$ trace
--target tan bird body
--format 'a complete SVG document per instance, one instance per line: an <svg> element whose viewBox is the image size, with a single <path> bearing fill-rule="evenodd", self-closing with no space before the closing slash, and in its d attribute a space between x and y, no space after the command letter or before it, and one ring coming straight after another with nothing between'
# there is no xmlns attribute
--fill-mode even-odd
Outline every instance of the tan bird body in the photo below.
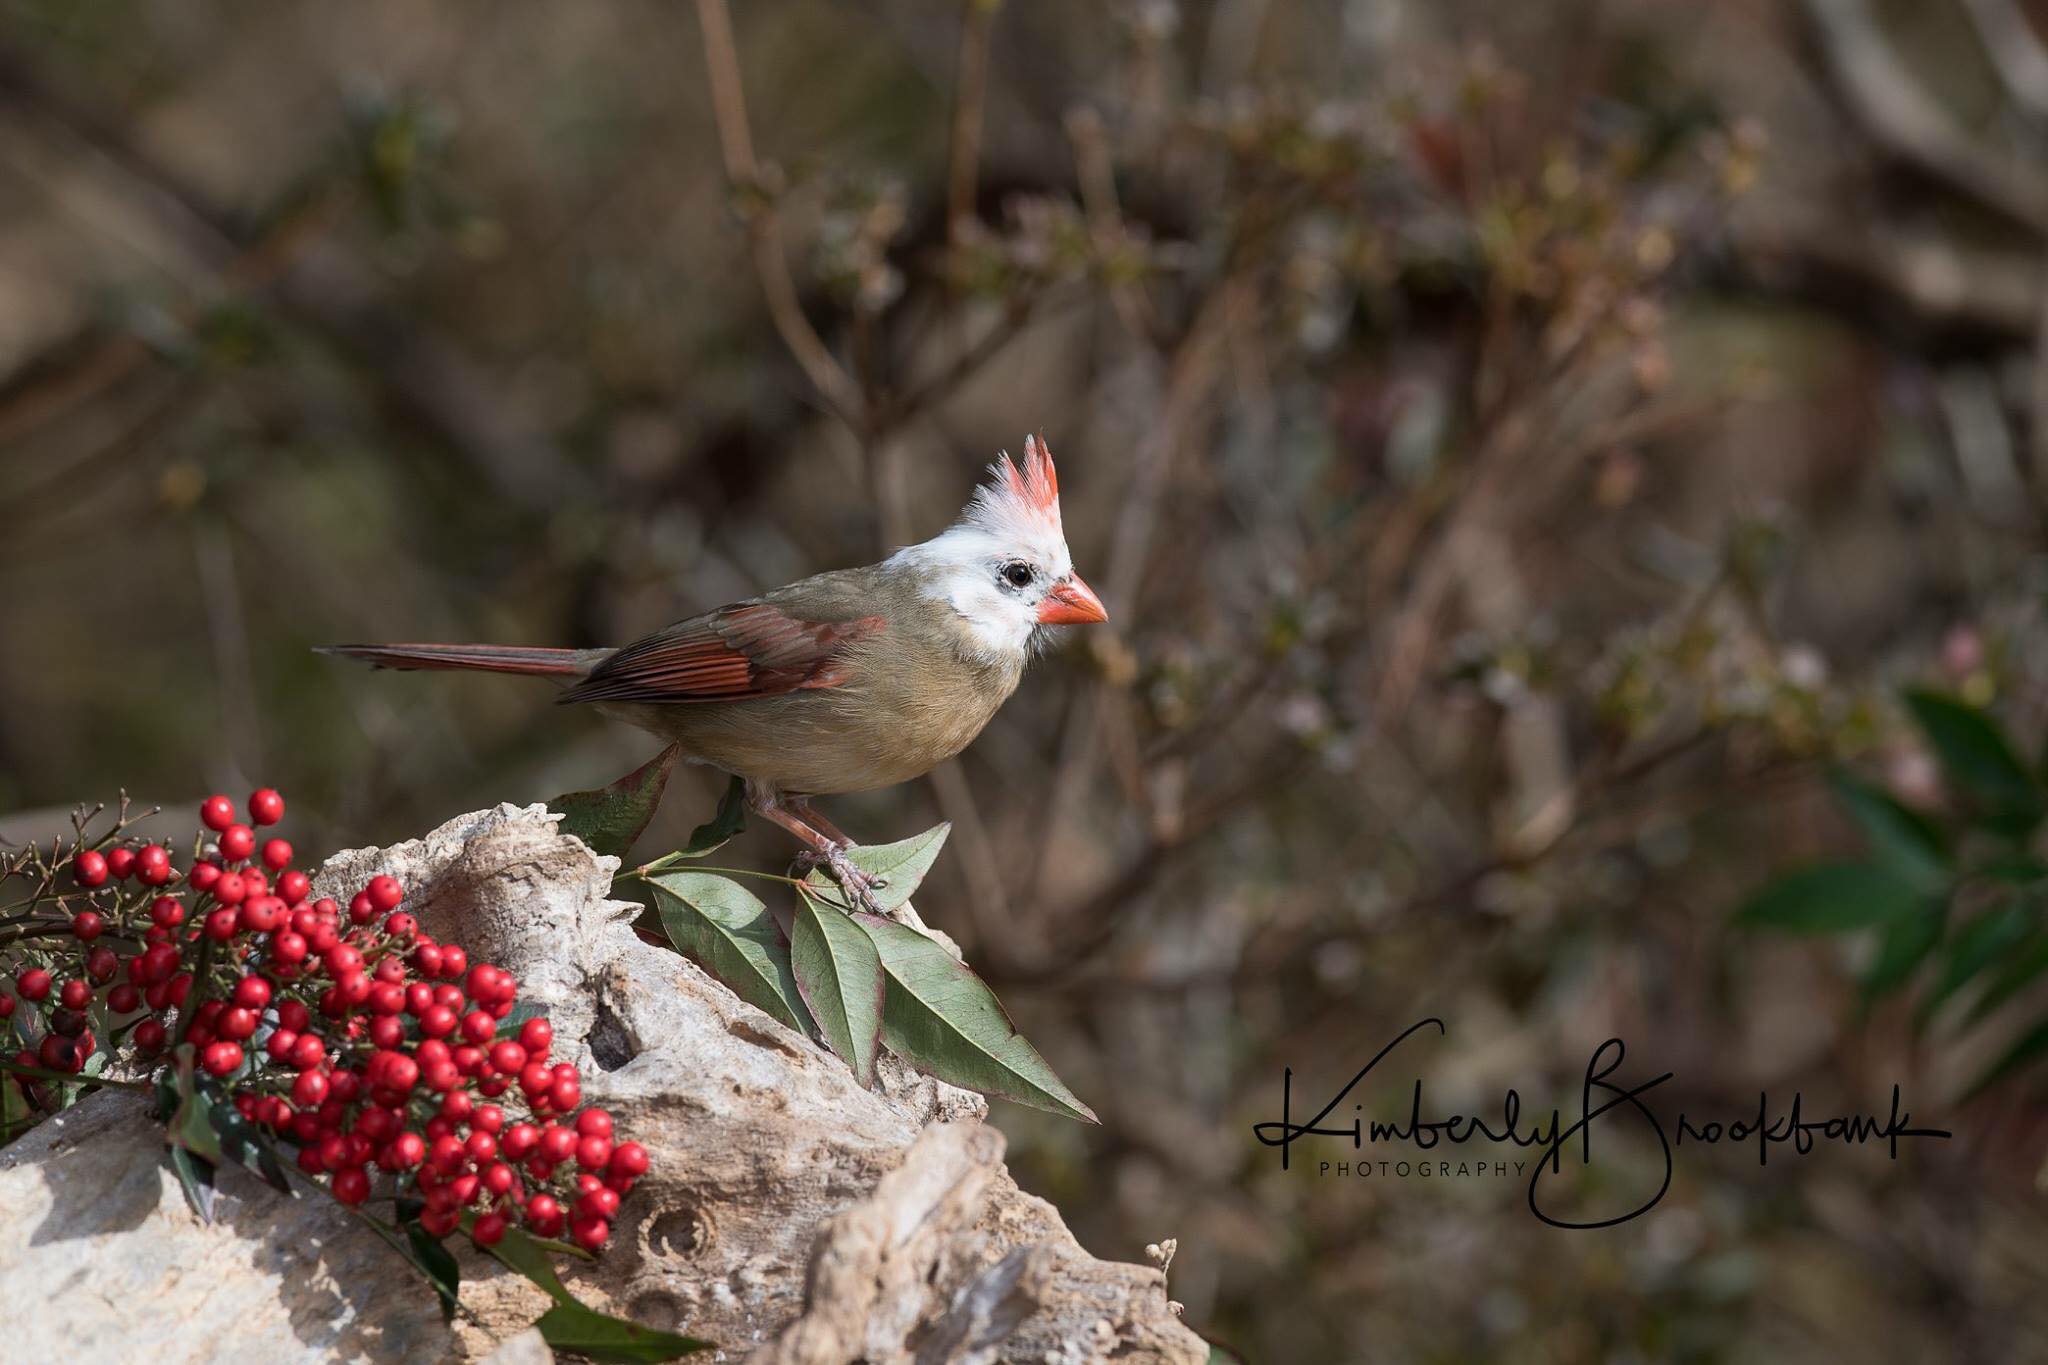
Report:
<svg viewBox="0 0 2048 1365"><path fill-rule="evenodd" d="M745 778L751 807L802 839L817 859L858 890L863 878L842 853L850 842L810 807L809 797L886 787L919 776L966 748L1015 689L1049 626L1106 619L1100 601L1072 569L1060 521L1054 465L1042 442L1028 438L1022 468L1002 458L957 521L941 535L870 566L826 572L683 621L619 649L575 650L486 645L343 645L329 651L397 669L467 669L547 676L571 683L558 700L586 703L679 745L685 757Z"/></svg>

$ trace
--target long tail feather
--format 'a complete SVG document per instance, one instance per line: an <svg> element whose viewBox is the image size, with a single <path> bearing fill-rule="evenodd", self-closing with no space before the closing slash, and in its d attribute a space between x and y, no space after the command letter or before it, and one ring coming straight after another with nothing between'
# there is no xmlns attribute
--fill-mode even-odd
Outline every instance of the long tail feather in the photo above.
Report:
<svg viewBox="0 0 2048 1365"><path fill-rule="evenodd" d="M321 648L315 652L362 660L376 667L403 670L467 670L540 676L579 677L609 651L479 644L391 644L343 645Z"/></svg>

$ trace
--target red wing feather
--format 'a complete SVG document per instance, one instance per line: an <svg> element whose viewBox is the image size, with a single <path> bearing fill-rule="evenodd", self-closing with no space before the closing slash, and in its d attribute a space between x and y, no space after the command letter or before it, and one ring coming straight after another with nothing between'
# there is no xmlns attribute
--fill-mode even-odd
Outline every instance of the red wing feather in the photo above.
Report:
<svg viewBox="0 0 2048 1365"><path fill-rule="evenodd" d="M809 622L794 618L773 605L754 603L727 607L681 624L621 649L559 699L564 702L618 701L648 703L737 700L840 685L845 678L836 661L847 645L880 629L884 618L868 617L846 622Z"/></svg>

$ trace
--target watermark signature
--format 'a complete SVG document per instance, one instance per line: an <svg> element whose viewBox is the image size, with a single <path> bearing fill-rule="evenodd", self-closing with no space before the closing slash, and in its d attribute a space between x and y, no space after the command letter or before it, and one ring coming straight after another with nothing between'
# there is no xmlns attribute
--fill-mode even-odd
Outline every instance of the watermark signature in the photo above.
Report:
<svg viewBox="0 0 2048 1365"><path fill-rule="evenodd" d="M1511 1162L1517 1175L1528 1169L1527 1204L1540 1221L1558 1228L1591 1229L1615 1226L1650 1212L1671 1189L1676 1148L1686 1145L1755 1144L1759 1165L1768 1165L1773 1149L1807 1157L1821 1144L1855 1147L1881 1142L1896 1161L1901 1139L1950 1139L1949 1130L1912 1127L1897 1085L1893 1085L1888 1118L1860 1115L1808 1118L1796 1091L1786 1107L1774 1112L1768 1094L1760 1093L1753 1117L1703 1119L1681 1111L1669 1125L1645 1097L1673 1078L1670 1071L1631 1085L1616 1079L1628 1051L1620 1038L1610 1038L1595 1049L1584 1071L1577 1116L1569 1122L1560 1109L1525 1117L1520 1096L1512 1087L1504 1093L1497 1125L1477 1115L1425 1116L1423 1082L1415 1079L1409 1111L1402 1122L1365 1119L1362 1103L1353 1102L1350 1122L1331 1121L1353 1091L1405 1041L1426 1029L1447 1036L1444 1020L1433 1017L1418 1021L1385 1045L1310 1119L1295 1121L1292 1067L1283 1073L1280 1119L1252 1126L1260 1143L1280 1149L1282 1169L1290 1169L1292 1144L1310 1137L1348 1139L1354 1152L1369 1144L1407 1144L1422 1153L1477 1142L1510 1145L1533 1152L1533 1160ZM1586 1168L1593 1164L1595 1125L1604 1131L1627 1125L1653 1134L1662 1153L1662 1181L1647 1198L1623 1192L1616 1202L1634 1204L1608 1216L1561 1213L1546 1193L1546 1178L1562 1177L1569 1156ZM1405 1177L1412 1162L1375 1160L1379 1166ZM1459 1161L1459 1173L1486 1172L1489 1162ZM1352 1162L1321 1162L1325 1175L1336 1165L1349 1175ZM1450 1161L1412 1163L1441 1166L1443 1176L1452 1175ZM1505 1174L1507 1162L1492 1162L1497 1174Z"/></svg>

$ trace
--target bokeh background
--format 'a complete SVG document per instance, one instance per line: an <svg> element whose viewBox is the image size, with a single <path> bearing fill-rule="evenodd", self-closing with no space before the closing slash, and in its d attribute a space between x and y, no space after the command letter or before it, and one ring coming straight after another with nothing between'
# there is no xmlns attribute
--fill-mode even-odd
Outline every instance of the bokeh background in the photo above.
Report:
<svg viewBox="0 0 2048 1365"><path fill-rule="evenodd" d="M920 897L1104 1124L1091 1130L999 1105L1014 1168L1102 1256L1177 1237L1171 1290L1199 1329L1264 1361L2011 1361L2048 1354L2041 1093L2025 1072L1966 1102L1967 1081L2028 1019L2024 999L1981 1020L1858 999L1859 944L1739 929L1732 913L1776 867L1855 845L1821 778L1836 763L1924 807L1947 799L1896 698L1917 683L1988 705L2031 747L2048 707L2048 9L2022 0L1452 0L816 3L715 4L0 2L0 832L25 838L77 799L284 787L302 849L393 841L474 806L601 784L654 748L517 680L367 673L311 654L316 643L379 638L600 644L940 529L994 453L1043 428L1058 455L1074 558L1113 614L1045 660L976 746L927 782L836 804L838 822L877 842L950 818L953 842ZM1604 1233L1540 1227L1513 1180L1430 1186L1283 1174L1250 1125L1277 1116L1281 1068L1325 1094L1400 1028L1433 1013L1451 1028L1366 1099L1391 1116L1419 1071L1442 1109L1569 1100L1593 1046L1619 1033L1675 1108L1739 1115L1763 1088L1819 1113L1878 1107L1895 1081L1953 1143L1757 1163L1751 1150L1685 1155L1656 1213ZM715 775L680 775L645 850L674 844L716 801ZM738 856L777 867L789 850L751 830Z"/></svg>

